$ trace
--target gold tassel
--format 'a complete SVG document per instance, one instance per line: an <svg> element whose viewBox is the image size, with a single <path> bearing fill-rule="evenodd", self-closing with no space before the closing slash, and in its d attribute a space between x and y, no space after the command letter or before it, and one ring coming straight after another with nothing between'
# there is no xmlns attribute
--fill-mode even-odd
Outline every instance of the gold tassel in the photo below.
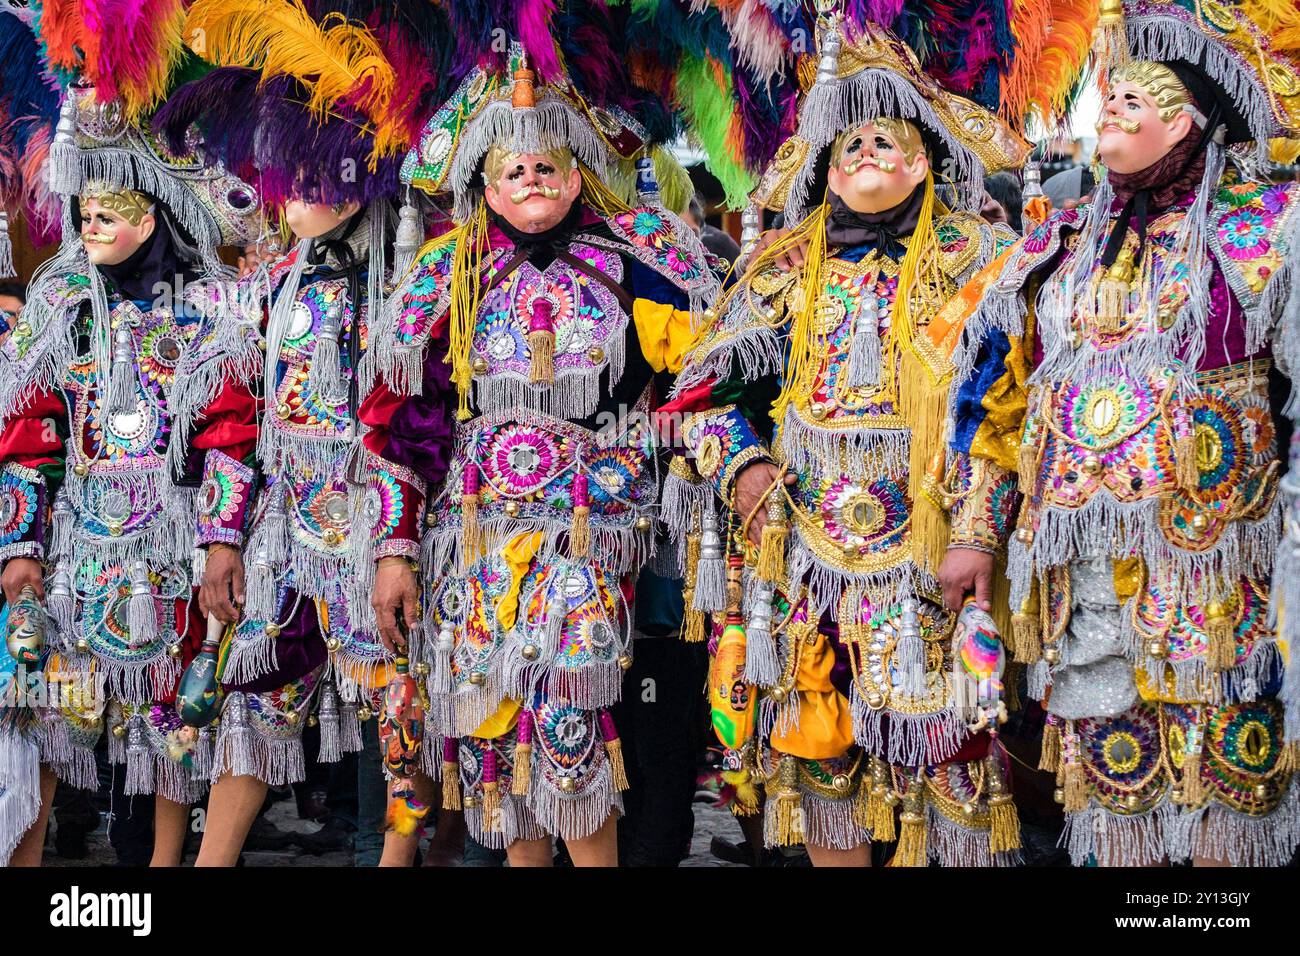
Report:
<svg viewBox="0 0 1300 956"><path fill-rule="evenodd" d="M1182 770L1182 783L1183 803L1190 808L1198 807L1206 798L1205 788L1201 778L1201 753L1199 749L1185 755Z"/></svg>
<svg viewBox="0 0 1300 956"><path fill-rule="evenodd" d="M462 799L459 775L459 767L457 762L443 761L442 768L442 804L444 809L451 810L462 810Z"/></svg>
<svg viewBox="0 0 1300 956"><path fill-rule="evenodd" d="M1066 812L1080 812L1086 808L1088 799L1084 766L1077 762L1070 762L1063 765L1061 772L1063 776L1064 808Z"/></svg>
<svg viewBox="0 0 1300 956"><path fill-rule="evenodd" d="M1038 765L1038 769L1053 773L1059 772L1061 764L1061 734L1059 726L1055 723L1047 723L1044 729Z"/></svg>
<svg viewBox="0 0 1300 956"><path fill-rule="evenodd" d="M479 497L477 491L473 495L463 494L461 498L462 514L462 559L466 567L472 564L481 553L483 546L481 531L481 527L478 520L479 504Z"/></svg>
<svg viewBox="0 0 1300 956"><path fill-rule="evenodd" d="M531 780L531 743L518 743L515 748L514 762L511 791L513 796L526 796L530 790Z"/></svg>
<svg viewBox="0 0 1300 956"><path fill-rule="evenodd" d="M776 795L777 803L777 846L792 846L802 842L802 833L797 821L801 804L801 795L798 786L798 768L795 756L783 755L780 759L778 770L779 788Z"/></svg>
<svg viewBox="0 0 1300 956"><path fill-rule="evenodd" d="M555 333L550 329L537 329L528 331L527 339L530 353L530 382L537 384L552 384L554 379Z"/></svg>
<svg viewBox="0 0 1300 956"><path fill-rule="evenodd" d="M484 782L483 789L483 795L481 803L483 829L487 832L497 832L500 828L500 815L501 799L498 781Z"/></svg>
<svg viewBox="0 0 1300 956"><path fill-rule="evenodd" d="M614 785L617 791L627 791L630 786L626 774L620 738L613 738L605 741L605 748L610 764Z"/></svg>
<svg viewBox="0 0 1300 956"><path fill-rule="evenodd" d="M1019 818L1012 794L1008 790L997 753L990 753L985 762L989 792L988 804L990 809L990 851L995 854L1008 852L1020 849L1022 844Z"/></svg>
<svg viewBox="0 0 1300 956"><path fill-rule="evenodd" d="M1283 745L1273 772L1277 774L1293 774L1300 771L1300 742L1292 742Z"/></svg>
<svg viewBox="0 0 1300 956"><path fill-rule="evenodd" d="M1040 443L1035 439L1021 444L1018 451L1017 462L1019 489L1024 495L1032 495L1037 484L1041 451Z"/></svg>
<svg viewBox="0 0 1300 956"><path fill-rule="evenodd" d="M921 802L919 798L915 801L915 808L911 804L911 795L904 798L904 809L901 815L901 826L897 843L897 849L891 865L905 867L924 867L927 863L927 828L924 814L921 809Z"/></svg>
<svg viewBox="0 0 1300 956"><path fill-rule="evenodd" d="M682 637L685 642L692 643L698 643L706 640L706 634L705 613L690 606L688 595L684 618Z"/></svg>
<svg viewBox="0 0 1300 956"><path fill-rule="evenodd" d="M1210 602L1204 610L1205 628L1207 643L1206 660L1211 670L1218 672L1230 669L1236 665L1235 618L1227 606L1219 602Z"/></svg>
<svg viewBox="0 0 1300 956"><path fill-rule="evenodd" d="M790 535L789 525L783 518L774 522L770 516L762 531L756 572L760 580L771 582L780 582L784 580L786 546Z"/></svg>
<svg viewBox="0 0 1300 956"><path fill-rule="evenodd" d="M894 807L889 788L891 782L889 766L882 758L872 758L870 788L863 784L862 789L867 795L866 824L871 832L873 840L880 842L893 842L897 837Z"/></svg>
<svg viewBox="0 0 1300 956"><path fill-rule="evenodd" d="M1127 313L1128 299L1134 272L1134 253L1130 248L1123 248L1119 254L1114 264L1110 266L1098 284L1097 295L1096 326L1100 332L1110 334L1117 333L1122 327L1123 320Z"/></svg>
<svg viewBox="0 0 1300 956"><path fill-rule="evenodd" d="M1012 616L1012 631L1014 639L1014 660L1026 664L1037 663L1042 657L1042 649L1038 609L1030 607L1033 602L1026 600L1021 610Z"/></svg>
<svg viewBox="0 0 1300 956"><path fill-rule="evenodd" d="M590 550L590 507L585 505L574 506L569 535L569 549L571 557L586 557Z"/></svg>

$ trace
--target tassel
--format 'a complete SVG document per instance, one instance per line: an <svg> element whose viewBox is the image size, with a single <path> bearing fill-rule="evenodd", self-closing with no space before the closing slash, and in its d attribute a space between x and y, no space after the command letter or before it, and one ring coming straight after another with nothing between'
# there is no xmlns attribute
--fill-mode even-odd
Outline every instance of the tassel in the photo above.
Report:
<svg viewBox="0 0 1300 956"><path fill-rule="evenodd" d="M1017 462L1019 489L1024 495L1033 495L1038 478L1040 460L1042 448L1038 440L1034 439L1022 443L1019 447L1017 457Z"/></svg>
<svg viewBox="0 0 1300 956"><path fill-rule="evenodd" d="M1300 741L1293 741L1283 745L1274 769L1275 774L1292 774L1300 772Z"/></svg>
<svg viewBox="0 0 1300 956"><path fill-rule="evenodd" d="M1096 319L1098 331L1108 334L1114 334L1119 332L1127 312L1128 302L1134 270L1134 252L1126 247L1120 253L1098 284Z"/></svg>
<svg viewBox="0 0 1300 956"><path fill-rule="evenodd" d="M682 633L683 641L690 643L697 643L706 641L705 613L688 606L685 612Z"/></svg>
<svg viewBox="0 0 1300 956"><path fill-rule="evenodd" d="M472 462L467 462L462 473L462 492L461 496L462 516L462 569L468 569L478 558L482 551L483 545L481 530L478 519L479 497L481 478L477 465Z"/></svg>
<svg viewBox="0 0 1300 956"><path fill-rule="evenodd" d="M1040 625L1040 611L1037 588L1031 587L1031 595L1024 600L1021 610L1012 615L1012 632L1015 644L1014 651L1014 660L1021 663L1034 664L1042 659L1042 649Z"/></svg>
<svg viewBox="0 0 1300 956"><path fill-rule="evenodd" d="M563 576L557 575L557 579L552 581L552 590L546 605L544 638L545 642L544 660L550 661L559 649L564 625L569 611L568 602L563 592L564 586Z"/></svg>
<svg viewBox="0 0 1300 956"><path fill-rule="evenodd" d="M490 740L485 742L485 751L482 768L482 782L483 794L481 804L483 831L488 832L499 832L501 827L500 817L501 799L497 769L497 756L495 748Z"/></svg>
<svg viewBox="0 0 1300 956"><path fill-rule="evenodd" d="M48 187L51 192L64 196L75 196L81 193L83 184L80 151L75 142L76 124L76 91L69 87L62 104L55 134L48 151L47 164Z"/></svg>
<svg viewBox="0 0 1300 956"><path fill-rule="evenodd" d="M785 576L785 566L786 548L790 533L790 528L784 505L778 496L780 492L774 492L769 498L767 505L767 521L762 530L756 573L760 580L774 583L781 582Z"/></svg>
<svg viewBox="0 0 1300 956"><path fill-rule="evenodd" d="M691 529L686 538L686 552L684 574L684 618L682 632L683 640L690 643L701 642L706 639L705 618L704 612L695 608L695 584L701 552L701 534L695 530L696 522L693 518Z"/></svg>
<svg viewBox="0 0 1300 956"><path fill-rule="evenodd" d="M399 789L394 789L385 817L385 831L406 837L422 834L423 824L429 808L418 801L415 794L408 781L402 781Z"/></svg>
<svg viewBox="0 0 1300 956"><path fill-rule="evenodd" d="M753 584L754 589L745 628L746 642L745 677L748 682L758 686L768 687L777 684L781 678L781 668L771 630L772 602L774 594L774 584L760 581Z"/></svg>
<svg viewBox="0 0 1300 956"><path fill-rule="evenodd" d="M1190 425L1187 432L1176 436L1174 443L1175 465L1175 476L1180 488L1189 493L1195 494L1199 489L1201 473L1196 461L1195 436Z"/></svg>
<svg viewBox="0 0 1300 956"><path fill-rule="evenodd" d="M1061 733L1058 719L1053 715L1048 715L1042 739L1038 769L1052 773L1056 773L1060 770L1061 758Z"/></svg>
<svg viewBox="0 0 1300 956"><path fill-rule="evenodd" d="M1012 794L1007 787L998 752L991 752L985 761L989 793L988 802L991 820L990 829L990 851L995 854L1008 852L1020 849L1022 845L1019 818Z"/></svg>
<svg viewBox="0 0 1300 956"><path fill-rule="evenodd" d="M790 755L782 755L778 765L778 789L776 795L777 833L776 842L777 846L792 846L802 842L802 828L799 821L801 805L801 796L798 784L798 771L797 758Z"/></svg>
<svg viewBox="0 0 1300 956"><path fill-rule="evenodd" d="M390 285L395 287L411 268L414 262L421 244L423 231L421 227L417 208L410 204L409 199L398 210L398 225L396 229L393 247L393 259Z"/></svg>
<svg viewBox="0 0 1300 956"><path fill-rule="evenodd" d="M619 791L626 791L630 787L626 774L620 739L612 716L608 710L601 710L599 714L600 728L606 751L610 764L615 789Z"/></svg>
<svg viewBox="0 0 1300 956"><path fill-rule="evenodd" d="M157 609L155 604L152 585L147 567L142 560L132 563L129 574L131 594L129 604L129 646L134 648L149 645L158 639Z"/></svg>
<svg viewBox="0 0 1300 956"><path fill-rule="evenodd" d="M141 717L135 717L130 720L128 731L128 739L126 755L126 794L150 794L155 788L155 779L152 756L145 735L145 731Z"/></svg>
<svg viewBox="0 0 1300 956"><path fill-rule="evenodd" d="M67 635L71 632L75 607L71 587L71 576L65 561L60 560L55 569L47 594L47 612L55 623L60 635Z"/></svg>
<svg viewBox="0 0 1300 956"><path fill-rule="evenodd" d="M573 476L572 494L573 510L569 534L569 552L571 557L576 558L586 557L590 549L590 522L591 504L589 496L588 479L585 474L578 473Z"/></svg>
<svg viewBox="0 0 1300 956"><path fill-rule="evenodd" d="M247 579L247 602L244 612L248 617L272 620L278 616L279 610L277 603L277 584L273 568L267 554L267 546L264 540L256 545Z"/></svg>
<svg viewBox="0 0 1300 956"><path fill-rule="evenodd" d="M866 792L866 824L872 835L872 840L880 842L893 842L897 837L894 805L896 801L890 791L890 767L884 760L878 757L871 757L871 781L869 787L861 786L860 792Z"/></svg>
<svg viewBox="0 0 1300 956"><path fill-rule="evenodd" d="M459 773L458 750L458 740L454 737L443 737L442 783L442 805L445 810L461 810L463 806Z"/></svg>
<svg viewBox="0 0 1300 956"><path fill-rule="evenodd" d="M537 384L552 384L554 380L555 336L552 322L553 305L550 300L542 296L537 296L532 303L527 336L530 355L530 382Z"/></svg>
<svg viewBox="0 0 1300 956"><path fill-rule="evenodd" d="M327 682L322 689L317 715L320 734L319 760L324 763L334 763L342 760L341 735L341 726L338 694L332 682Z"/></svg>
<svg viewBox="0 0 1300 956"><path fill-rule="evenodd" d="M924 867L927 863L927 829L924 811L924 789L925 785L919 774L909 782L907 790L903 798L903 810L900 816L901 826L898 837L897 850L890 865L905 867Z"/></svg>
<svg viewBox="0 0 1300 956"><path fill-rule="evenodd" d="M850 387L876 386L880 383L882 363L882 339L878 324L879 304L873 283L866 291L866 300L859 312L855 322L850 345L847 367L847 382Z"/></svg>
<svg viewBox="0 0 1300 956"><path fill-rule="evenodd" d="M132 335L128 328L120 327L115 331L112 353L108 400L106 404L110 414L130 414L136 411L138 399L138 372L135 366L135 356Z"/></svg>
<svg viewBox="0 0 1300 956"><path fill-rule="evenodd" d="M696 570L693 607L700 611L719 611L725 609L726 595L726 569L722 542L719 532L717 515L710 509L706 509L703 516L700 552Z"/></svg>
<svg viewBox="0 0 1300 956"><path fill-rule="evenodd" d="M0 210L0 278L10 278L15 276L12 241L9 232L9 220L7 212Z"/></svg>
<svg viewBox="0 0 1300 956"><path fill-rule="evenodd" d="M527 796L531 785L531 763L533 728L534 724L532 712L523 709L519 718L513 768L511 793L516 796Z"/></svg>
<svg viewBox="0 0 1300 956"><path fill-rule="evenodd" d="M921 635L921 626L917 602L911 598L903 601L897 639L893 657L900 676L900 688L903 694L913 698L922 698L927 694L926 677L926 647Z"/></svg>
<svg viewBox="0 0 1300 956"><path fill-rule="evenodd" d="M452 659L454 648L454 632L452 624L445 620L441 623L435 645L434 666L428 682L429 692L433 694L446 695L452 693Z"/></svg>
<svg viewBox="0 0 1300 956"><path fill-rule="evenodd" d="M1204 610L1204 621L1207 640L1206 661L1209 668L1217 672L1228 670L1236 665L1237 651L1235 638L1236 624L1235 617L1224 603L1215 601L1208 603Z"/></svg>
<svg viewBox="0 0 1300 956"><path fill-rule="evenodd" d="M317 333L315 350L311 360L311 377L313 385L318 395L328 401L338 399L345 395L340 353L340 341L342 333L342 303L337 299L326 308Z"/></svg>
<svg viewBox="0 0 1300 956"><path fill-rule="evenodd" d="M288 558L288 526L284 488L278 484L269 489L269 498L264 522L265 528L264 535L266 559L271 567L281 566Z"/></svg>
<svg viewBox="0 0 1300 956"><path fill-rule="evenodd" d="M1202 709L1198 707L1194 725L1190 727L1186 736L1185 754L1182 769L1181 787L1183 795L1183 803L1188 807L1193 809L1201 805L1207 797L1201 774L1203 742L1202 733L1202 723L1204 716Z"/></svg>
<svg viewBox="0 0 1300 956"><path fill-rule="evenodd" d="M1083 811L1087 806L1088 801L1085 769L1077 760L1063 764L1062 772L1063 776L1062 784L1064 792L1064 808L1066 813L1074 813Z"/></svg>

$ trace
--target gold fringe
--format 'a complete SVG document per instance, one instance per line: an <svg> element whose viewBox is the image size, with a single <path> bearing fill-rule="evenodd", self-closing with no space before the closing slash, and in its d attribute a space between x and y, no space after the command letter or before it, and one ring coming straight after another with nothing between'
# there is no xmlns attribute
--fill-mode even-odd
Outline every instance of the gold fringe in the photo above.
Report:
<svg viewBox="0 0 1300 956"><path fill-rule="evenodd" d="M1061 768L1061 732L1058 724L1048 723L1044 729L1038 765L1038 769L1056 774Z"/></svg>
<svg viewBox="0 0 1300 956"><path fill-rule="evenodd" d="M756 572L760 580L771 582L779 582L784 581L786 548L790 533L789 524L783 521L775 522L769 520L763 527Z"/></svg>
<svg viewBox="0 0 1300 956"><path fill-rule="evenodd" d="M1189 493L1195 493L1199 490L1200 470L1196 463L1195 444L1195 434L1178 435L1175 440L1175 476L1180 488Z"/></svg>
<svg viewBox="0 0 1300 956"><path fill-rule="evenodd" d="M1300 742L1292 742L1284 745L1274 768L1274 774L1293 774L1300 771Z"/></svg>
<svg viewBox="0 0 1300 956"><path fill-rule="evenodd" d="M798 820L801 803L801 795L798 786L798 768L795 756L783 755L780 759L778 770L779 788L776 795L777 831L777 846L792 846L802 842L802 835Z"/></svg>
<svg viewBox="0 0 1300 956"><path fill-rule="evenodd" d="M1184 804L1189 807L1194 808L1200 805L1205 800L1206 796L1204 785L1201 779L1201 753L1197 751L1185 755L1182 770L1182 787Z"/></svg>
<svg viewBox="0 0 1300 956"><path fill-rule="evenodd" d="M1236 666L1235 618L1222 608L1213 608L1206 611L1205 628L1207 639L1206 657L1208 666L1215 671L1224 671Z"/></svg>
<svg viewBox="0 0 1300 956"><path fill-rule="evenodd" d="M574 508L569 535L569 549L571 557L586 557L590 550L590 506L582 505Z"/></svg>
<svg viewBox="0 0 1300 956"><path fill-rule="evenodd" d="M530 790L531 782L531 744L525 743L518 743L515 748L511 792L514 796L526 796Z"/></svg>
<svg viewBox="0 0 1300 956"><path fill-rule="evenodd" d="M1121 250L1114 264L1110 266L1098 283L1097 291L1096 328L1106 334L1114 334L1120 330L1127 312L1128 300L1134 272L1134 251L1126 247Z"/></svg>
<svg viewBox="0 0 1300 956"><path fill-rule="evenodd" d="M994 853L1001 853L1020 849L1022 845L1020 825L1017 809L1013 797L1009 794L1003 794L989 799L991 823L990 832L990 850Z"/></svg>
<svg viewBox="0 0 1300 956"><path fill-rule="evenodd" d="M536 330L528 332L527 337L530 354L530 382L537 384L552 384L554 380L555 336L553 330Z"/></svg>
<svg viewBox="0 0 1300 956"><path fill-rule="evenodd" d="M470 418L469 395L473 378L473 371L470 356L474 329L482 294L480 266L488 246L486 204L481 200L471 220L461 227L455 241L451 281L451 300L449 312L449 361L453 368L452 377L458 388L458 420L465 421Z"/></svg>
<svg viewBox="0 0 1300 956"><path fill-rule="evenodd" d="M697 518L693 516L691 529L686 538L683 597L685 606L685 614L682 631L683 640L692 643L704 641L706 636L704 613L693 607L695 589L701 550L701 534L695 530Z"/></svg>
<svg viewBox="0 0 1300 956"><path fill-rule="evenodd" d="M480 555L483 547L481 528L478 518L479 508L479 497L476 493L472 495L466 494L461 495L462 517L462 561L464 566L468 568Z"/></svg>
<svg viewBox="0 0 1300 956"><path fill-rule="evenodd" d="M1042 607L1038 588L1035 582L1031 582L1030 590L1021 607L1012 617L1012 630L1014 641L1013 653L1016 661L1027 664L1037 663L1042 658Z"/></svg>
<svg viewBox="0 0 1300 956"><path fill-rule="evenodd" d="M1038 478L1039 464L1041 457L1041 444L1036 440L1032 442L1022 443L1019 448L1017 458L1017 466L1019 490L1024 494L1031 495L1035 489Z"/></svg>
<svg viewBox="0 0 1300 956"><path fill-rule="evenodd" d="M626 774L620 738L605 741L606 752L610 763L614 785L617 791L627 791L630 787Z"/></svg>
<svg viewBox="0 0 1300 956"><path fill-rule="evenodd" d="M442 804L444 809L451 810L461 810L463 806L459 774L459 766L457 762L443 761L442 768Z"/></svg>
<svg viewBox="0 0 1300 956"><path fill-rule="evenodd" d="M893 858L893 865L905 867L924 867L927 863L927 829L924 815L918 812L904 811L901 816L901 827L898 837L896 853Z"/></svg>
<svg viewBox="0 0 1300 956"><path fill-rule="evenodd" d="M896 817L893 804L890 800L890 777L889 766L880 758L872 758L871 777L870 788L864 783L861 788L866 794L866 825L871 832L873 840L881 842L892 842L897 838Z"/></svg>

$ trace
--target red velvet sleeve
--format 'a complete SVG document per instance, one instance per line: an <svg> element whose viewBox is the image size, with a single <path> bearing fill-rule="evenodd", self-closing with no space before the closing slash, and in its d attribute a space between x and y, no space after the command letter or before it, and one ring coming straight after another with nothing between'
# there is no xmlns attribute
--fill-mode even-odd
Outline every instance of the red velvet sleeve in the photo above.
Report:
<svg viewBox="0 0 1300 956"><path fill-rule="evenodd" d="M62 462L66 454L64 445L55 424L67 415L62 398L55 391L47 391L38 394L18 416L5 421L0 431L0 463L15 463L31 468Z"/></svg>
<svg viewBox="0 0 1300 956"><path fill-rule="evenodd" d="M258 424L258 403L247 383L229 382L198 418L192 442L193 449L218 450L237 461L243 461L251 454L256 444Z"/></svg>

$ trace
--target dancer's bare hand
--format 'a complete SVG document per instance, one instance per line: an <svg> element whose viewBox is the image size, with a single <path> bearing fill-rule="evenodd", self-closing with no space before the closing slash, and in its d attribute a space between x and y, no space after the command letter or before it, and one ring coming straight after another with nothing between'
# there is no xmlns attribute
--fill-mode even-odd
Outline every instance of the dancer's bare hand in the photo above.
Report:
<svg viewBox="0 0 1300 956"><path fill-rule="evenodd" d="M976 549L955 547L948 550L938 572L938 578L946 606L954 612L959 611L967 595L973 593L977 604L982 610L989 612L992 608L991 600L994 568L994 555Z"/></svg>
<svg viewBox="0 0 1300 956"><path fill-rule="evenodd" d="M240 549L231 545L215 544L209 546L203 577L199 592L199 608L205 616L210 614L226 625L236 623L240 616L240 609L245 602L245 570Z"/></svg>
<svg viewBox="0 0 1300 956"><path fill-rule="evenodd" d="M406 646L406 633L414 629L419 623L419 588L417 578L407 559L400 557L381 558L377 565L371 604L375 612L379 635L385 647L394 652ZM399 620L405 627L405 633L399 626Z"/></svg>
<svg viewBox="0 0 1300 956"><path fill-rule="evenodd" d="M0 584L7 602L11 605L16 602L24 587L31 586L39 600L44 601L43 568L40 562L32 558L16 557L7 561L0 577Z"/></svg>
<svg viewBox="0 0 1300 956"><path fill-rule="evenodd" d="M760 504L782 474L780 469L768 462L756 462L744 468L735 479L735 510L742 521L754 510L754 515L748 528L748 538L755 547L760 545L762 531L767 522L767 509L765 504ZM796 483L797 475L785 474L782 482L788 487Z"/></svg>

